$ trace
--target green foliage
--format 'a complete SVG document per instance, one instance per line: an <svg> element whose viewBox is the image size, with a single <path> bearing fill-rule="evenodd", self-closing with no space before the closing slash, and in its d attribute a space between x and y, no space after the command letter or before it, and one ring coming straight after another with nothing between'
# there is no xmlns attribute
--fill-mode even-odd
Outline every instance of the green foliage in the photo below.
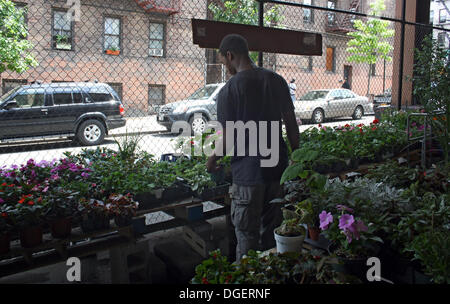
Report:
<svg viewBox="0 0 450 304"><path fill-rule="evenodd" d="M213 14L214 20L223 22L243 24L254 25L258 25L259 11L259 2L252 0L221 0L221 5L217 5L212 2L208 7ZM264 26L270 26L278 23L282 20L282 16L280 14L280 6L275 5L264 11ZM256 63L258 59L258 52L250 52L250 58Z"/></svg>
<svg viewBox="0 0 450 304"><path fill-rule="evenodd" d="M358 19L354 21L355 32L349 32L347 35L353 38L347 43L347 52L351 54L347 59L348 61L358 63L375 64L379 58L390 62L392 59L388 54L392 51L393 47L386 39L394 36L395 31L387 28L390 26L388 21L373 18L369 18L368 22L364 22ZM375 16L379 16L386 8L383 0L378 0L370 4L371 10L371 15ZM370 78L371 74L369 70L369 78L367 94L370 92Z"/></svg>
<svg viewBox="0 0 450 304"><path fill-rule="evenodd" d="M424 266L424 270L425 274L432 276L432 282L439 284L450 284L450 242L449 231L441 230L443 231L429 231L419 235L411 242L409 247L406 250L414 253L414 259L420 261Z"/></svg>
<svg viewBox="0 0 450 304"><path fill-rule="evenodd" d="M436 135L444 151L445 161L448 163L450 131L450 88L449 84L450 74L450 64L449 64L447 50L439 46L437 41L433 40L431 36L427 36L423 42L421 50L415 50L416 63L414 65L414 75L412 79L414 86L414 95L423 106L426 112L433 115L428 123L432 125L434 135Z"/></svg>
<svg viewBox="0 0 450 304"><path fill-rule="evenodd" d="M190 282L194 284L311 284L318 283L327 284L345 283L347 279L334 272L327 259L320 251L315 250L305 253L297 253L291 252L280 254L269 253L268 255L263 255L259 252L251 250L241 259L240 263L230 263L226 257L221 255L220 250L210 251L210 257L197 266L195 276Z"/></svg>
<svg viewBox="0 0 450 304"><path fill-rule="evenodd" d="M28 31L24 21L24 17L22 12L16 8L13 2L9 0L0 0L0 73L9 70L19 73L22 73L31 67L37 66L37 62L34 57L29 51L33 46L26 38Z"/></svg>

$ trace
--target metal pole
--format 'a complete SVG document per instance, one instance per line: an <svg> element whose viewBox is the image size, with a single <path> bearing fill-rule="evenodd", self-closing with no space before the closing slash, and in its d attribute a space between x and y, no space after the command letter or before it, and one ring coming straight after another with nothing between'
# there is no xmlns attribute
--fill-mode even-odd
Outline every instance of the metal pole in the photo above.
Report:
<svg viewBox="0 0 450 304"><path fill-rule="evenodd" d="M264 2L263 0L259 0L259 17L258 22L259 20L259 25L260 27L264 27ZM259 67L263 67L263 52L259 52L258 57L258 65Z"/></svg>
<svg viewBox="0 0 450 304"><path fill-rule="evenodd" d="M405 32L406 11L406 0L403 0L402 9L402 16L401 35L400 56L399 78L399 82L398 103L398 110L401 110L401 104L403 85L403 68L404 62Z"/></svg>
<svg viewBox="0 0 450 304"><path fill-rule="evenodd" d="M384 59L383 75L383 94L386 90L386 87L385 89L386 83L386 59Z"/></svg>

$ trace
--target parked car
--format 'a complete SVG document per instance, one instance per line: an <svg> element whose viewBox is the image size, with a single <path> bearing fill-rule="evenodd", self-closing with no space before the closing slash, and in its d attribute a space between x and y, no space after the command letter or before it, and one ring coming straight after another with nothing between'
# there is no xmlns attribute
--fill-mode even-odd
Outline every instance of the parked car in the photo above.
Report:
<svg viewBox="0 0 450 304"><path fill-rule="evenodd" d="M217 83L215 84L209 84L199 89L186 99L168 104L160 107L157 117L157 122L171 131L174 122L179 121L185 121L189 123L193 132L198 133L203 132L206 128L208 121L217 119L217 95L225 83Z"/></svg>
<svg viewBox="0 0 450 304"><path fill-rule="evenodd" d="M17 87L0 98L0 142L9 141L29 140L56 137L60 138L65 137L77 140L84 145L97 145L102 143L109 130L125 126L124 108L118 95L108 84L98 83L82 82L78 83L60 83L42 84L38 83Z"/></svg>
<svg viewBox="0 0 450 304"><path fill-rule="evenodd" d="M354 119L361 119L364 114L373 112L373 104L369 102L368 97L360 96L350 90L340 88L338 89L331 89L313 90L308 92L299 99L294 101L295 111L297 117L303 120L311 120L315 123L322 123L326 118L351 117Z"/></svg>
<svg viewBox="0 0 450 304"><path fill-rule="evenodd" d="M383 94L377 95L374 96L374 107L376 107L381 105L383 106L392 104L391 103L392 95L391 88L390 88L386 90L385 91Z"/></svg>

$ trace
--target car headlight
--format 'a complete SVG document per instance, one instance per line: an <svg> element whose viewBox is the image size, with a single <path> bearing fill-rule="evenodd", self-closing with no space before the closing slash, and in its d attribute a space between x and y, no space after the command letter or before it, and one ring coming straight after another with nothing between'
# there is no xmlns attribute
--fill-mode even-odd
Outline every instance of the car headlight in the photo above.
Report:
<svg viewBox="0 0 450 304"><path fill-rule="evenodd" d="M188 107L189 106L183 105L179 105L174 109L173 113L185 113L187 111Z"/></svg>

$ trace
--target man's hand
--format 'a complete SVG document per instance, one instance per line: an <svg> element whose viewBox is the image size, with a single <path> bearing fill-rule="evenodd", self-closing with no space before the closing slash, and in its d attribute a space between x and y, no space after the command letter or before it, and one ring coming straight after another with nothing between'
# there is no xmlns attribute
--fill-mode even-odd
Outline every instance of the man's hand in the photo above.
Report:
<svg viewBox="0 0 450 304"><path fill-rule="evenodd" d="M215 156L210 156L208 159L206 164L207 170L210 173L214 172L220 169L220 166L217 165L217 157Z"/></svg>

